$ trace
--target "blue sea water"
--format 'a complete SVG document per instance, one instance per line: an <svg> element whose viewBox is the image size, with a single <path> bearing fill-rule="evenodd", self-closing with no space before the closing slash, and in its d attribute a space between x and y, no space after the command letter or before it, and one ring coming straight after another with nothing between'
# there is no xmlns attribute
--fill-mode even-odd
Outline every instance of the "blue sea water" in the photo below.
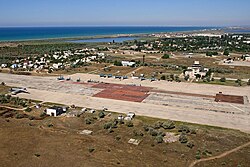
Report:
<svg viewBox="0 0 250 167"><path fill-rule="evenodd" d="M82 37L91 36L104 35L127 34L151 33L167 32L171 32L190 31L196 30L211 29L215 27L154 27L150 26L152 27L16 27L0 28L0 41L9 41L32 40L40 39L59 38Z"/></svg>

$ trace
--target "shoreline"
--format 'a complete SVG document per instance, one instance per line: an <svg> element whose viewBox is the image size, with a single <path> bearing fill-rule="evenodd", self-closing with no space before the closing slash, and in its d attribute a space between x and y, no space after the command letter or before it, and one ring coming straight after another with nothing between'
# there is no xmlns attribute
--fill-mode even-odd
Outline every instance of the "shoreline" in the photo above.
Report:
<svg viewBox="0 0 250 167"><path fill-rule="evenodd" d="M148 37L149 35L156 34L163 34L184 33L188 33L211 32L209 31L218 32L223 31L223 28L213 28L209 29L204 27L204 29L199 30L181 31L162 32L141 33L136 33L120 34L116 34L98 35L78 36L72 37L56 37L46 38L30 39L4 40L0 40L0 43L16 43L21 42L19 43L26 42L39 42L39 41L43 42L47 41L48 42L65 42L65 40L84 40L91 39L106 38L110 38L129 37Z"/></svg>

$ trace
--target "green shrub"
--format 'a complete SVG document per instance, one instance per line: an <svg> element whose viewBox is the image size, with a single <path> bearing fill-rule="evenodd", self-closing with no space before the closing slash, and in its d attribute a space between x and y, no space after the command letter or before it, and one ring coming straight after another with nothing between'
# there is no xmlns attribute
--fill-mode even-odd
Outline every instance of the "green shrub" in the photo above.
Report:
<svg viewBox="0 0 250 167"><path fill-rule="evenodd" d="M109 134L110 133L114 132L113 128L111 126L108 130Z"/></svg>
<svg viewBox="0 0 250 167"><path fill-rule="evenodd" d="M105 114L102 110L101 113L100 111L98 115L99 117L100 118L104 118L105 116Z"/></svg>
<svg viewBox="0 0 250 167"><path fill-rule="evenodd" d="M220 82L226 82L226 78L225 77L221 77L223 78L220 78Z"/></svg>
<svg viewBox="0 0 250 167"><path fill-rule="evenodd" d="M165 59L169 59L170 57L170 55L169 54L165 54L160 58Z"/></svg>
<svg viewBox="0 0 250 167"><path fill-rule="evenodd" d="M167 121L163 123L162 126L164 129L174 129L175 127L175 125L173 121Z"/></svg>
<svg viewBox="0 0 250 167"><path fill-rule="evenodd" d="M33 116L29 116L29 118L28 116L29 120L34 120L36 118Z"/></svg>
<svg viewBox="0 0 250 167"><path fill-rule="evenodd" d="M157 135L159 136L156 136L155 141L158 143L162 143L163 141L163 137L161 135Z"/></svg>
<svg viewBox="0 0 250 167"><path fill-rule="evenodd" d="M103 129L108 129L112 127L113 123L112 122L108 122L106 123L105 123L103 127L105 128Z"/></svg>
<svg viewBox="0 0 250 167"><path fill-rule="evenodd" d="M92 120L89 118L85 118L85 123L89 125L90 124L92 123Z"/></svg>
<svg viewBox="0 0 250 167"><path fill-rule="evenodd" d="M158 135L158 131L152 128L149 129L149 134L152 136L157 136Z"/></svg>
<svg viewBox="0 0 250 167"><path fill-rule="evenodd" d="M157 121L154 125L153 127L154 129L158 129L161 128L163 123L159 121Z"/></svg>
<svg viewBox="0 0 250 167"><path fill-rule="evenodd" d="M134 136L144 136L144 134L140 131L136 131L134 130L133 132Z"/></svg>
<svg viewBox="0 0 250 167"><path fill-rule="evenodd" d="M47 114L44 112L40 114L40 117L45 117Z"/></svg>
<svg viewBox="0 0 250 167"><path fill-rule="evenodd" d="M188 126L180 125L178 128L178 132L182 132L189 133L190 131L189 127Z"/></svg>
<svg viewBox="0 0 250 167"><path fill-rule="evenodd" d="M121 138L120 136L116 136L115 138L118 142Z"/></svg>
<svg viewBox="0 0 250 167"><path fill-rule="evenodd" d="M134 126L132 122L130 121L129 121L126 123L127 127L133 127Z"/></svg>
<svg viewBox="0 0 250 167"><path fill-rule="evenodd" d="M53 124L48 124L47 126L49 127L53 127Z"/></svg>
<svg viewBox="0 0 250 167"><path fill-rule="evenodd" d="M195 159L196 158L197 159L201 159L201 154L199 149L196 153Z"/></svg>
<svg viewBox="0 0 250 167"><path fill-rule="evenodd" d="M16 116L16 119L20 119L24 118L24 114L16 114L15 118Z"/></svg>
<svg viewBox="0 0 250 167"><path fill-rule="evenodd" d="M31 112L32 110L32 108L28 107L25 109L25 112Z"/></svg>
<svg viewBox="0 0 250 167"><path fill-rule="evenodd" d="M187 147L192 148L194 147L194 142L193 141L189 141L188 143L187 141Z"/></svg>
<svg viewBox="0 0 250 167"><path fill-rule="evenodd" d="M187 137L185 136L187 135L181 134L179 138L179 141L182 143L187 143L188 141Z"/></svg>
<svg viewBox="0 0 250 167"><path fill-rule="evenodd" d="M90 147L89 146L88 150L91 154L95 149L96 148Z"/></svg>
<svg viewBox="0 0 250 167"><path fill-rule="evenodd" d="M150 128L150 126L148 125L143 125L143 127L144 131L148 132Z"/></svg>

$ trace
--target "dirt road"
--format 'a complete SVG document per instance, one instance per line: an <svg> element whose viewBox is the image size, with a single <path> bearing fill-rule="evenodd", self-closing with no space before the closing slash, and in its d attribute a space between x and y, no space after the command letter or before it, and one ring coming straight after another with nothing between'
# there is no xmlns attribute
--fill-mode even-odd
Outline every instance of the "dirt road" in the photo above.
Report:
<svg viewBox="0 0 250 167"><path fill-rule="evenodd" d="M213 160L225 157L226 156L237 151L241 149L249 146L250 144L250 142L246 143L242 145L231 150L225 152L217 156L209 157L210 158L205 158L198 160L195 161L190 164L189 167L193 167L199 163L202 162Z"/></svg>

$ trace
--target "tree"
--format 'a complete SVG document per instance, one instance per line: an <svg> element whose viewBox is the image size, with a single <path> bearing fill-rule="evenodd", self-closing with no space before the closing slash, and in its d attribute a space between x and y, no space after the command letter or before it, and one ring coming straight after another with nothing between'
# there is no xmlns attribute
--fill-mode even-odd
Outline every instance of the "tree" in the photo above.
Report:
<svg viewBox="0 0 250 167"><path fill-rule="evenodd" d="M240 86L242 86L242 82L241 79L238 79L234 82L236 83Z"/></svg>
<svg viewBox="0 0 250 167"><path fill-rule="evenodd" d="M164 54L162 57L162 59L169 59L170 57L170 55L168 54Z"/></svg>
<svg viewBox="0 0 250 167"><path fill-rule="evenodd" d="M127 127L133 127L134 126L132 122L130 121L129 121L126 123Z"/></svg>
<svg viewBox="0 0 250 167"><path fill-rule="evenodd" d="M181 134L179 138L179 141L182 143L187 143L188 141L187 137L185 136L187 135Z"/></svg>
<svg viewBox="0 0 250 167"><path fill-rule="evenodd" d="M163 123L162 126L164 129L174 129L175 127L175 125L173 121L167 121Z"/></svg>
<svg viewBox="0 0 250 167"><path fill-rule="evenodd" d="M187 75L183 78L187 81L188 81L190 77L191 76Z"/></svg>
<svg viewBox="0 0 250 167"><path fill-rule="evenodd" d="M220 82L226 82L226 78L224 77L223 76L220 80Z"/></svg>
<svg viewBox="0 0 250 167"><path fill-rule="evenodd" d="M250 87L250 78L247 83L247 85L249 85Z"/></svg>
<svg viewBox="0 0 250 167"><path fill-rule="evenodd" d="M227 49L223 51L225 52L222 54L228 56L230 54L228 50Z"/></svg>
<svg viewBox="0 0 250 167"><path fill-rule="evenodd" d="M164 141L162 136L161 135L157 135L159 136L156 136L155 141L158 143L162 143Z"/></svg>
<svg viewBox="0 0 250 167"><path fill-rule="evenodd" d="M104 118L105 117L105 113L102 111L98 114L99 118Z"/></svg>
<svg viewBox="0 0 250 167"><path fill-rule="evenodd" d="M200 79L201 77L201 75L199 74L195 74L196 79Z"/></svg>
<svg viewBox="0 0 250 167"><path fill-rule="evenodd" d="M92 120L88 118L86 118L85 121L85 123L89 125L90 124L92 123Z"/></svg>
<svg viewBox="0 0 250 167"><path fill-rule="evenodd" d="M166 80L166 76L164 75L162 75L160 79L162 80Z"/></svg>
<svg viewBox="0 0 250 167"><path fill-rule="evenodd" d="M115 60L114 65L117 66L122 66L122 63L119 61Z"/></svg>

